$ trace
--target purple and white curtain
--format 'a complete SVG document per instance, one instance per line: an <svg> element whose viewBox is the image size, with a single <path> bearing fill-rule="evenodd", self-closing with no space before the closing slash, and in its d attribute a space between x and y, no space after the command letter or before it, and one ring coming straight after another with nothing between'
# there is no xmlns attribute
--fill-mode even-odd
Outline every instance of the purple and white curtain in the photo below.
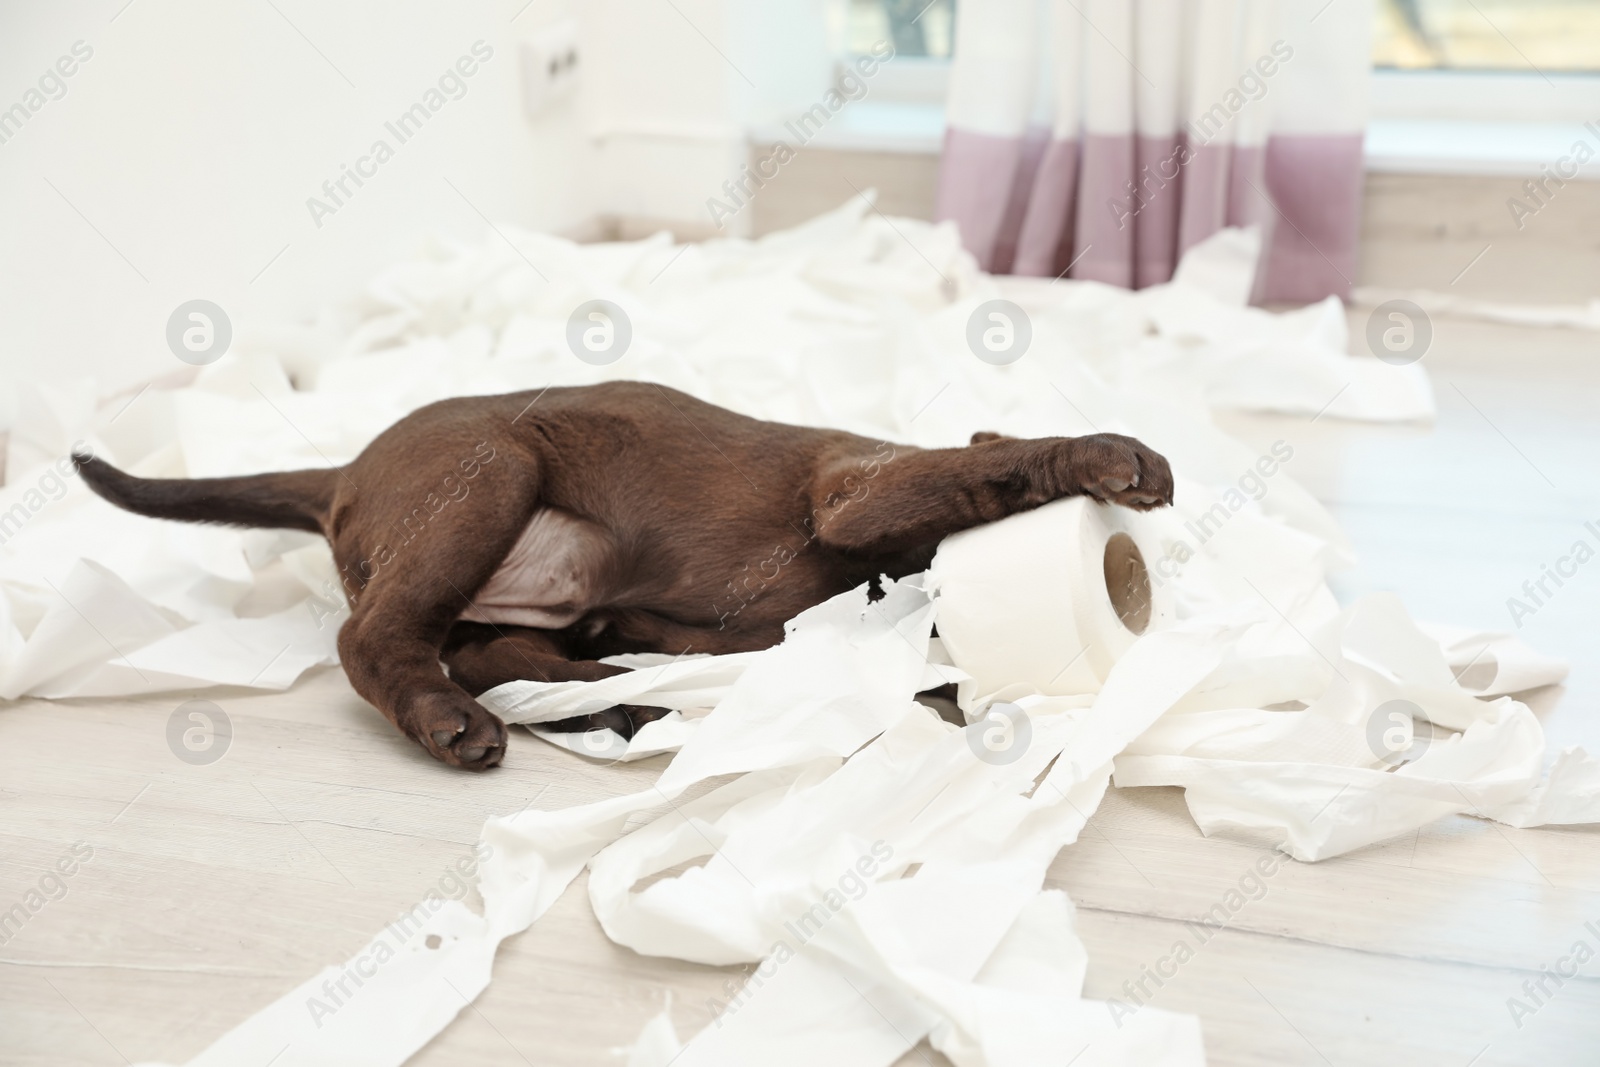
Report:
<svg viewBox="0 0 1600 1067"><path fill-rule="evenodd" d="M1133 288L1167 281L1184 250L1226 225L1259 225L1264 235L1255 300L1299 302L1346 294L1355 278L1373 0L970 0L959 8L936 217L958 222L966 248L991 272L1090 279Z"/></svg>

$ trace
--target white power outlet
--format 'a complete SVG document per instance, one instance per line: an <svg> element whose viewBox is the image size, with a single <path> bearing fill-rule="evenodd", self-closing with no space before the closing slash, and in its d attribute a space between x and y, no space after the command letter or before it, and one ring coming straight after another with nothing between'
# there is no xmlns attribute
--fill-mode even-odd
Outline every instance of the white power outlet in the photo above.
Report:
<svg viewBox="0 0 1600 1067"><path fill-rule="evenodd" d="M525 112L530 116L537 116L571 93L576 85L579 70L578 29L576 19L568 19L540 30L520 45L520 55Z"/></svg>

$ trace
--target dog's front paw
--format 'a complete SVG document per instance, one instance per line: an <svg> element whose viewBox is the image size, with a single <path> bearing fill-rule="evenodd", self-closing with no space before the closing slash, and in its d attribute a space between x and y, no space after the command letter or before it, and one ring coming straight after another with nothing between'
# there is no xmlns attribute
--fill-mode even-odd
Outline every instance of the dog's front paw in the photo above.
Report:
<svg viewBox="0 0 1600 1067"><path fill-rule="evenodd" d="M1171 470L1166 459L1137 440L1126 436L1105 433L1070 439L1068 453L1069 478L1072 491L1084 493L1101 501L1144 511L1173 503L1174 485Z"/></svg>
<svg viewBox="0 0 1600 1067"><path fill-rule="evenodd" d="M436 758L449 765L475 771L487 770L500 764L504 758L507 742L507 732L503 722L463 693L430 692L418 695L403 712L401 724L404 730Z"/></svg>

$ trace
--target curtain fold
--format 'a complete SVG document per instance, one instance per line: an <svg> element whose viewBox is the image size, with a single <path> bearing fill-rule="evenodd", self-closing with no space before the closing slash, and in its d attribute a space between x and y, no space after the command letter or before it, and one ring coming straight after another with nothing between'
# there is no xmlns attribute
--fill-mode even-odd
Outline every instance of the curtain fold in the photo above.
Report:
<svg viewBox="0 0 1600 1067"><path fill-rule="evenodd" d="M1040 276L1062 275L1136 288L1167 281L1183 251L1226 225L1258 225L1265 233L1256 300L1306 302L1349 292L1355 276L1373 0L982 0L959 9L936 212L959 225L964 243L987 271Z"/></svg>

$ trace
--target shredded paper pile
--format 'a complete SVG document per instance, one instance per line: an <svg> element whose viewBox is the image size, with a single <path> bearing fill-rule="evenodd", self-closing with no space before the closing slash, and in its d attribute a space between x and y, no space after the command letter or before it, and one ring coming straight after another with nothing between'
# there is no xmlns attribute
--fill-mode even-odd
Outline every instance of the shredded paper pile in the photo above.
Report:
<svg viewBox="0 0 1600 1067"><path fill-rule="evenodd" d="M26 397L13 431L0 513L13 516L0 557L0 695L84 698L233 684L282 691L313 665L331 664L342 602L326 545L304 534L161 524L117 511L50 467L77 441L146 477L208 476L343 463L400 416L435 399L627 378L664 383L746 414L923 446L962 445L976 429L1027 437L1112 431L1137 436L1170 458L1178 480L1176 507L1140 516L1073 499L950 538L927 573L841 595L792 619L781 646L733 657L637 657L638 671L594 683L509 683L481 698L509 721L536 724L620 701L676 709L625 744L624 759L675 752L650 789L567 810L526 810L485 825L480 911L445 901L376 973L336 1015L307 1013L341 960L220 1038L191 1063L394 1067L428 1042L463 1006L489 984L498 943L534 924L585 868L592 907L608 937L641 953L715 965L755 964L754 987L703 1030L680 1037L663 1013L632 1046L631 1067L765 1064L882 1067L925 1039L961 1067L1203 1064L1200 1021L1149 1007L1123 1019L1082 995L1087 959L1066 894L1044 886L1048 864L1078 837L1109 786L1180 786L1199 830L1247 838L1311 862L1400 835L1456 812L1519 826L1600 821L1600 766L1581 752L1547 753L1539 721L1512 694L1561 679L1566 669L1507 636L1416 624L1390 594L1338 604L1325 576L1352 559L1334 520L1294 479L1292 441L1259 455L1214 427L1217 408L1367 420L1429 419L1432 396L1423 370L1348 356L1344 310L1333 300L1284 315L1246 307L1257 246L1254 233L1228 230L1190 252L1172 283L1134 293L1092 283L991 277L977 272L951 227L884 218L862 202L760 241L583 245L514 230L481 245L436 248L379 276L358 305L313 327L256 337L186 385L115 397L40 388ZM1153 622L1137 637L1094 603L1095 556L1118 530L1138 543L1153 582ZM593 367L567 346L573 309L598 298L624 309L632 338L616 363ZM1022 308L1032 337L1022 358L1001 367L978 357L967 341L975 310L998 298ZM295 576L305 596L274 614L240 613L266 568ZM966 727L944 720L915 696L954 681Z"/></svg>

